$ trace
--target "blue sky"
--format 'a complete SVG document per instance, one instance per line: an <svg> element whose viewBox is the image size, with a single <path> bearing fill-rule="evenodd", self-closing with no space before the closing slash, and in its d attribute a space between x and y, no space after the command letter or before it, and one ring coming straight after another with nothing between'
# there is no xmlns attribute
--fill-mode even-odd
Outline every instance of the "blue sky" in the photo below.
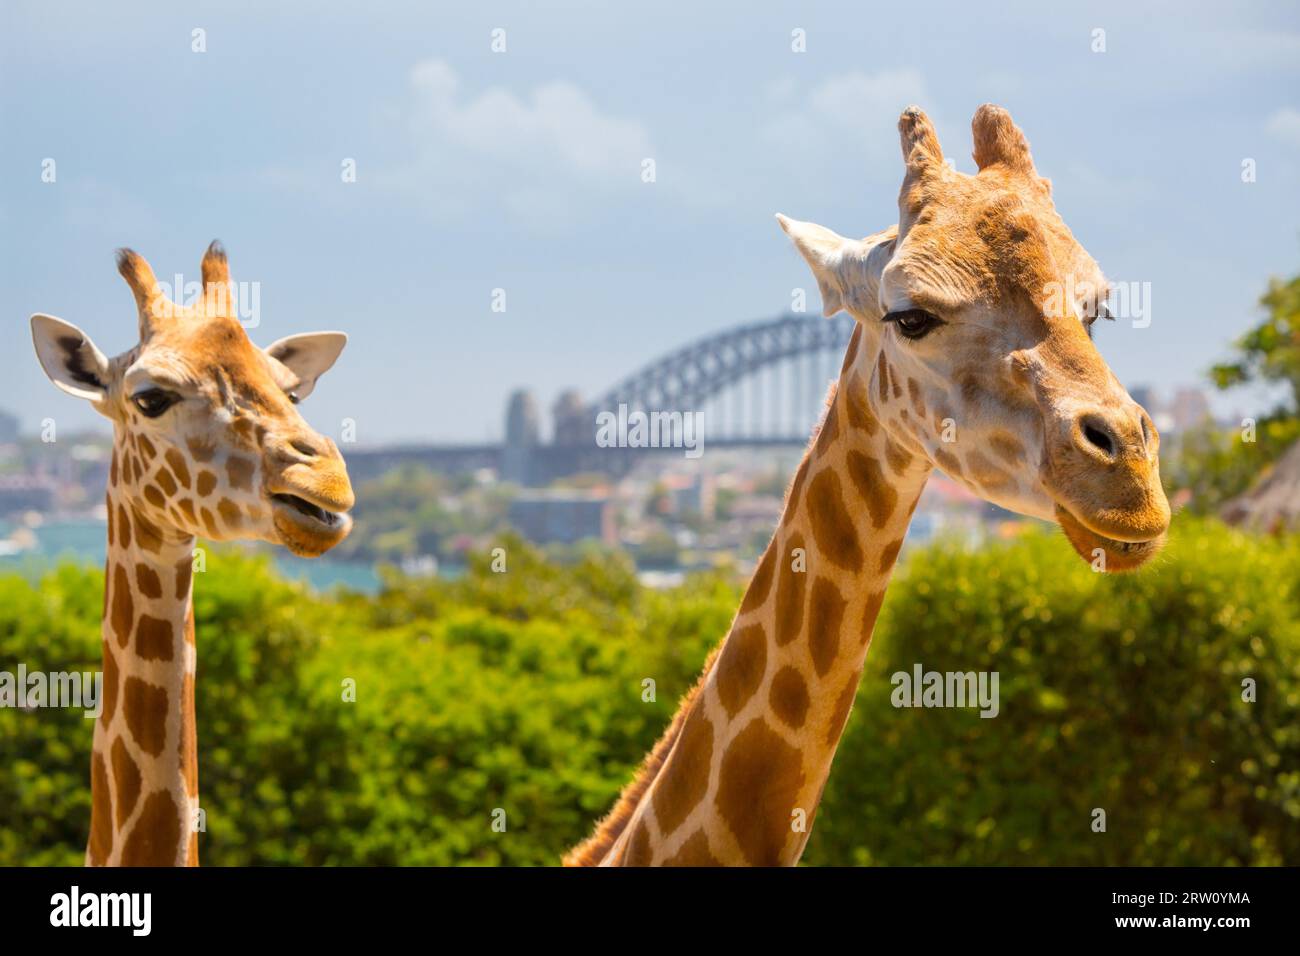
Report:
<svg viewBox="0 0 1300 956"><path fill-rule="evenodd" d="M812 287L806 269L772 219L776 211L861 236L894 222L901 169L894 123L910 101L928 110L959 169L971 171L969 118L982 101L1004 104L1027 133L1065 219L1112 279L1152 283L1152 325L1107 324L1098 346L1126 384L1193 384L1252 320L1267 278L1300 269L1300 15L1295 4L1137 3L1048 4L682 3L208 3L58 4L9 0L0 16L1 304L13 346L0 352L0 405L19 413L30 431L47 415L70 427L99 420L46 383L28 343L27 315L43 310L83 326L109 355L133 344L133 300L113 268L112 249L128 244L149 259L160 277L195 277L205 244L219 236L228 247L234 279L260 284L259 344L303 330L344 329L352 343L303 410L324 432L353 417L361 442L498 438L508 391L528 384L546 405L567 385L593 395L667 350L715 330L786 311L793 287ZM44 159L56 160L57 182L40 181ZM1244 158L1256 160L1257 181L1240 181ZM806 53L791 52L792 30L806 31ZM356 183L341 182L343 160L356 160ZM493 289L506 290L506 312L491 311ZM493 29L505 29L506 53L492 52ZM656 182L642 182L642 159L654 159ZM1091 52L1095 28L1105 29L1106 52ZM206 53L191 51L194 29L205 30Z"/></svg>

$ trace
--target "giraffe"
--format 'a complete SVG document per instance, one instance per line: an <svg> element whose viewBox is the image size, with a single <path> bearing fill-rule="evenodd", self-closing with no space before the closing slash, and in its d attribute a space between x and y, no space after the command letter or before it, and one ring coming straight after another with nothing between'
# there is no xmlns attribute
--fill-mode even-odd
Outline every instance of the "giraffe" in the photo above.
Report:
<svg viewBox="0 0 1300 956"><path fill-rule="evenodd" d="M897 225L860 240L847 239L820 225L776 217L816 277L827 317L844 308L857 322L823 419L793 479L778 528L758 564L727 636L631 783L590 837L567 854L566 865L794 865L802 854L855 695L878 612L913 511L933 468L1002 507L1058 523L1072 548L1098 570L1123 571L1138 567L1160 551L1171 515L1158 475L1158 435L1146 412L1131 399L1096 351L1090 326L1104 314L1105 278L1056 213L1049 182L1037 175L1026 138L1005 110L987 103L973 116L975 175L963 174L946 163L932 123L916 106L904 111L898 123L905 168Z"/></svg>
<svg viewBox="0 0 1300 956"><path fill-rule="evenodd" d="M30 317L37 355L46 373L61 390L88 401L113 424L114 437L106 497L108 541L102 634L104 701L94 732L91 773L92 811L87 865L197 865L198 776L194 686L196 664L192 588L196 536L218 541L255 538L282 545L299 556L319 556L342 540L350 530L353 493L335 442L310 429L295 407L336 360L347 339L339 332L293 335L258 350L232 312L232 289L225 250L213 241L201 261L202 292L188 307L167 300L146 260L127 248L117 251L117 267L135 295L139 344L110 361L78 327L40 312Z"/></svg>

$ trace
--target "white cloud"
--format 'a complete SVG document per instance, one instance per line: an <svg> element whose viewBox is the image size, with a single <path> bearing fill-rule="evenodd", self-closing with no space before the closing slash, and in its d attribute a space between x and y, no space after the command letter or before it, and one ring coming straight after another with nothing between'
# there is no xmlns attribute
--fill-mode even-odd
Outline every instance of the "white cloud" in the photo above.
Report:
<svg viewBox="0 0 1300 956"><path fill-rule="evenodd" d="M860 128L866 117L884 115L892 126L901 110L908 105L921 102L926 96L924 80L918 71L908 69L866 74L856 71L826 80L812 91L809 100L816 114L847 129Z"/></svg>
<svg viewBox="0 0 1300 956"><path fill-rule="evenodd" d="M1278 110L1270 116L1266 124L1266 131L1280 140L1296 147L1300 147L1300 110L1288 107L1284 107Z"/></svg>
<svg viewBox="0 0 1300 956"><path fill-rule="evenodd" d="M801 200L842 195L845 189L883 187L901 180L902 164L897 126L900 113L911 104L926 110L948 155L960 161L969 152L968 135L949 129L928 89L923 75L913 68L886 69L871 73L856 70L828 77L811 84L785 82L769 85L767 113L772 118L761 128L762 143L775 154L784 175L794 175L802 188Z"/></svg>
<svg viewBox="0 0 1300 956"><path fill-rule="evenodd" d="M409 74L413 98L406 121L415 139L436 150L450 147L470 155L509 165L546 163L584 177L594 175L635 181L641 160L651 155L650 138L641 122L605 114L586 92L570 82L553 81L537 86L524 97L498 86L467 94L453 68L441 59L427 59L417 64Z"/></svg>
<svg viewBox="0 0 1300 956"><path fill-rule="evenodd" d="M544 235L560 235L586 224L647 187L640 181L642 160L655 157L648 131L639 120L607 113L580 87L568 81L548 81L518 93L498 85L471 89L453 67L441 59L425 59L410 68L407 97L381 117L401 142L399 150L380 162L368 180L388 195L418 204L425 213L444 221L473 219L489 223L499 216Z"/></svg>
<svg viewBox="0 0 1300 956"><path fill-rule="evenodd" d="M786 86L781 88L781 107L766 128L767 138L772 141L807 139L822 139L824 144L868 149L872 154L884 149L897 152L896 122L902 110L911 103L924 106L927 96L924 80L920 73L911 69L881 71L871 74L855 71L827 78L805 92Z"/></svg>

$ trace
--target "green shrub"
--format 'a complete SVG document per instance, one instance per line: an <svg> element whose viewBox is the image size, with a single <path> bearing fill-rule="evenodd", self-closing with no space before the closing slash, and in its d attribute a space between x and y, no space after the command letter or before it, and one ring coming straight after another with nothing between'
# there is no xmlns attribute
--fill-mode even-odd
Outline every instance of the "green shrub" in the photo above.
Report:
<svg viewBox="0 0 1300 956"><path fill-rule="evenodd" d="M1245 537L1217 525L1177 521L1169 548L1147 570L1126 576L1099 576L1047 534L973 553L935 545L913 556L891 590L805 860L810 863L1185 865L1300 863L1300 539L1278 542ZM1000 677L1000 714L984 720L974 710L893 708L889 675L918 663L937 671L998 670ZM1242 702L1245 677L1257 682L1257 702ZM1106 833L1092 832L1094 807L1106 812Z"/></svg>
<svg viewBox="0 0 1300 956"><path fill-rule="evenodd" d="M939 544L908 557L887 600L860 692L805 858L807 863L1298 863L1300 854L1300 542L1260 541L1213 526L1179 522L1169 551L1148 571L1118 579L1095 575L1057 538L1043 534L973 553ZM718 575L699 576L665 593L641 588L626 561L593 551L562 567L512 539L506 575L480 562L458 581L391 579L381 596L317 595L277 577L265 560L217 551L196 581L200 782L208 829L200 847L204 864L550 864L589 831L653 743L734 613L740 589ZM80 863L88 827L91 726L77 711L0 711L0 864ZM97 667L102 574L66 566L32 586L16 576L0 577L0 669ZM983 721L971 710L894 710L889 675L918 661L931 670L998 670L1002 681L1000 716ZM1258 681L1258 702L1240 702L1244 677ZM1093 807L1107 810L1107 833L1091 831ZM505 811L505 833L491 827L497 808ZM646 679L655 681L655 700L642 701Z"/></svg>

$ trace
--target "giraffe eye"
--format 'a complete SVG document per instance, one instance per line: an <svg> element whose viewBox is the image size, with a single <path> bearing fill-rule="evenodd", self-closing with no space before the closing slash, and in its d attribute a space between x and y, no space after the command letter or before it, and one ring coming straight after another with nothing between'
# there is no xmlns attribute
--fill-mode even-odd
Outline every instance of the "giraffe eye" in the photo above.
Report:
<svg viewBox="0 0 1300 956"><path fill-rule="evenodd" d="M288 398L292 404L296 405L300 403L301 399L297 392L290 391L286 393Z"/></svg>
<svg viewBox="0 0 1300 956"><path fill-rule="evenodd" d="M132 396L132 401L144 416L148 418L156 418L160 416L179 400L179 396L174 393L158 388L149 388Z"/></svg>
<svg viewBox="0 0 1300 956"><path fill-rule="evenodd" d="M892 312L884 316L882 321L889 323L894 323L902 336L910 340L919 340L937 327L944 324L942 320L927 311L920 309L910 309L901 311Z"/></svg>

